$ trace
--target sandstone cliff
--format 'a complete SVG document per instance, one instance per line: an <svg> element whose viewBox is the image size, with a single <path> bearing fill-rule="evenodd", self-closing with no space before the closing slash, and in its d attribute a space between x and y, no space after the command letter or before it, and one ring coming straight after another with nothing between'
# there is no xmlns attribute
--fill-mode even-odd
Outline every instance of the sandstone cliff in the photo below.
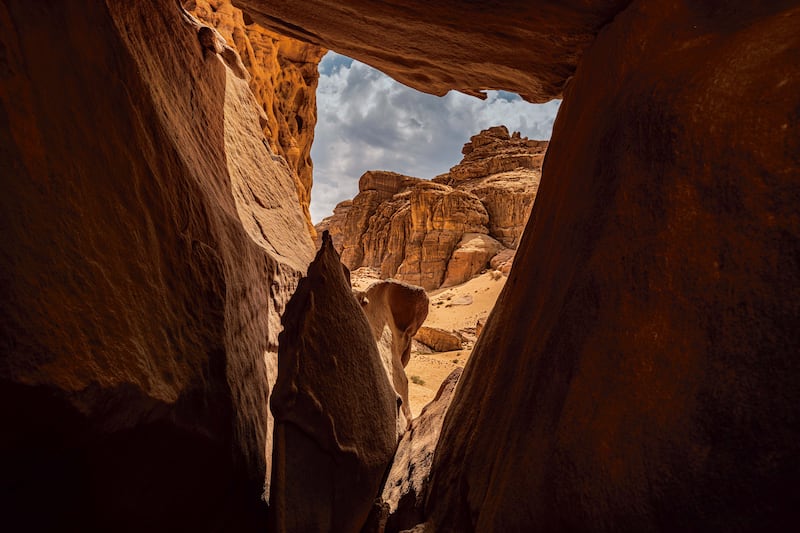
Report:
<svg viewBox="0 0 800 533"><path fill-rule="evenodd" d="M429 181L389 172L371 171L364 174L359 181L359 193L354 199L339 203L332 215L316 225L318 230L328 229L348 268L377 267L385 279L391 277L430 289L462 283L486 268L493 257L499 253L516 248L535 197L547 142L521 138L517 132L512 137L503 125L485 130L472 137L462 150L466 157L448 172Z"/></svg>
<svg viewBox="0 0 800 533"><path fill-rule="evenodd" d="M230 0L190 0L183 5L202 21L216 28L229 44L237 50L250 76L249 84L263 111L262 126L267 141L271 149L285 160L296 181L298 199L305 215L312 237L315 233L311 222L309 208L313 169L310 153L316 121L316 89L319 76L317 66L326 50L321 47L273 32L252 21L248 15L232 5Z"/></svg>

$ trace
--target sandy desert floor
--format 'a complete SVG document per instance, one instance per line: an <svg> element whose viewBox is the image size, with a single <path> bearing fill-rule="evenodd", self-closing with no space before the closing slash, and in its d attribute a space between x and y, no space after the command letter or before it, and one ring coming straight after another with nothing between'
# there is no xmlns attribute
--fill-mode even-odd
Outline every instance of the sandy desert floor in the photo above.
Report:
<svg viewBox="0 0 800 533"><path fill-rule="evenodd" d="M428 317L424 325L451 331L464 330L473 331L479 319L486 319L493 307L506 281L506 276L494 271L487 272L461 285L429 292L430 302L430 309ZM412 352L411 359L405 370L409 380L409 397L411 410L414 416L418 416L423 407L434 398L441 383L456 367L465 365L471 352L471 342L463 350L427 354Z"/></svg>

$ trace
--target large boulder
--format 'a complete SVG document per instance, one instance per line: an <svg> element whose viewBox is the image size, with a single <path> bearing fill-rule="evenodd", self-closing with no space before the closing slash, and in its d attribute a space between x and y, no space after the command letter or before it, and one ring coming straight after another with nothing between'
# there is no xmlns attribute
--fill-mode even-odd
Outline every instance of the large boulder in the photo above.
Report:
<svg viewBox="0 0 800 533"><path fill-rule="evenodd" d="M437 352L444 352L458 350L462 348L462 339L455 333L438 328L426 326L421 326L415 336L414 339Z"/></svg>
<svg viewBox="0 0 800 533"><path fill-rule="evenodd" d="M503 249L503 245L491 237L485 234L465 233L448 262L444 280L441 287L447 287L462 284L478 274L487 267L491 258Z"/></svg>
<svg viewBox="0 0 800 533"><path fill-rule="evenodd" d="M397 444L396 422L399 406L374 339L371 326L350 288L350 281L328 234L323 233L321 248L288 304L282 319L284 329L280 336L278 377L270 401L275 420L272 479L270 490L270 511L273 530L279 532L314 531L359 532L366 522Z"/></svg>

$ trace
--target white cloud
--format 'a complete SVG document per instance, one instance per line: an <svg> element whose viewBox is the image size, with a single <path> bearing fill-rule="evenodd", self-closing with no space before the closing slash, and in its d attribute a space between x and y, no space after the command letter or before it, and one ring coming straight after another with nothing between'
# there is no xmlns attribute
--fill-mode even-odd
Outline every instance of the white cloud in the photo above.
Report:
<svg viewBox="0 0 800 533"><path fill-rule="evenodd" d="M314 182L312 190L311 212L314 223L331 214L336 203L356 195L359 177L367 170L388 170L419 177L429 178L447 171L461 160L461 149L471 136L486 128L502 124L533 139L549 139L559 102L555 101L540 105L528 104L516 95L501 91L489 91L487 101L455 92L439 97L419 92L402 85L368 66L330 51L320 64L320 79L317 94L318 121L311 155L314 163Z"/></svg>

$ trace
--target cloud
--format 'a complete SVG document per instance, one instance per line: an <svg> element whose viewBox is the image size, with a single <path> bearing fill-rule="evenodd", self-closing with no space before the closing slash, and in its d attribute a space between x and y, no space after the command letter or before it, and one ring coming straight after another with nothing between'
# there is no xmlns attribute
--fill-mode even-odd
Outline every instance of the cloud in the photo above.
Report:
<svg viewBox="0 0 800 533"><path fill-rule="evenodd" d="M366 170L388 170L419 177L430 178L447 171L461 160L461 149L471 136L486 128L502 124L533 139L549 139L559 102L555 101L540 105L529 104L513 93L502 91L489 91L487 100L482 100L455 92L439 97L421 93L396 82L373 68L330 51L320 63L320 78L317 93L318 118L311 155L314 163L314 181L311 199L312 220L316 223L330 214L337 203L358 193L358 179Z"/></svg>

